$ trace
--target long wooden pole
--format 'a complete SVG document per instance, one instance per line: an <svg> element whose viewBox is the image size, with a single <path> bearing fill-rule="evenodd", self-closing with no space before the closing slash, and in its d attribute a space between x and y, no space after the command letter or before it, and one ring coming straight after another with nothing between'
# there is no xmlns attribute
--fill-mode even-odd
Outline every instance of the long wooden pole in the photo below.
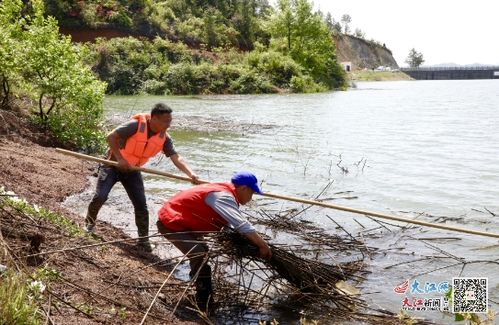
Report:
<svg viewBox="0 0 499 325"><path fill-rule="evenodd" d="M85 160L92 161L108 165L117 167L118 163L115 161L108 160L84 154L78 153L60 148L56 148L56 151L63 154L68 155L79 158ZM148 168L138 167L132 166L131 169L134 170L157 175L163 176L174 179L187 181L191 182L191 178L185 176L181 176L174 174ZM210 183L207 181L199 180L202 183Z"/></svg>
<svg viewBox="0 0 499 325"><path fill-rule="evenodd" d="M267 193L263 193L262 196L290 201L324 207L358 214L367 215L374 217L419 225L434 228L483 236L497 238L499 238L499 234L488 232L469 229L464 228L433 223L405 218L387 214L358 209L322 202L315 200L304 199L282 195ZM118 166L117 162L99 158L83 154L70 151L64 149L56 148L56 151L68 155L82 159L101 163L113 166ZM153 169L140 167L132 167L133 170L141 171L147 173L163 176L179 180L191 181L190 177L181 176ZM201 183L209 183L208 181L200 180Z"/></svg>

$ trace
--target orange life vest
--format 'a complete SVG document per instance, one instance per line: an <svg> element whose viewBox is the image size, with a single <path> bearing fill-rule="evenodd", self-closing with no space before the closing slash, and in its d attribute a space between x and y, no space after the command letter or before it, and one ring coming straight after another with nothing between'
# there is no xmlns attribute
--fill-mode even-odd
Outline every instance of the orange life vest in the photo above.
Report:
<svg viewBox="0 0 499 325"><path fill-rule="evenodd" d="M163 131L148 138L148 127L147 122L150 118L150 114L138 114L131 117L138 121L138 125L137 132L127 139L124 148L119 150L124 159L132 166L143 166L150 158L154 156L162 150L165 142L168 138L168 134L164 131Z"/></svg>
<svg viewBox="0 0 499 325"><path fill-rule="evenodd" d="M217 213L209 206L205 203L205 199L208 194L212 192L227 192L231 194L239 205L233 183L212 183L199 185L178 193L164 204L158 213L159 221L168 229L174 231L219 231L224 226L229 223Z"/></svg>

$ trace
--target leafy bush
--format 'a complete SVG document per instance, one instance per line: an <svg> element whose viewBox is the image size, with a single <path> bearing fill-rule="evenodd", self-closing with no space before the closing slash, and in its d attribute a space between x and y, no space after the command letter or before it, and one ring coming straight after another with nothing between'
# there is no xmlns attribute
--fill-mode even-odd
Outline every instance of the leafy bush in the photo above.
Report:
<svg viewBox="0 0 499 325"><path fill-rule="evenodd" d="M171 65L169 70L165 77L165 82L166 86L170 93L175 94L192 94L193 92L191 83L193 75L193 66L189 64L185 63L180 63L178 64Z"/></svg>
<svg viewBox="0 0 499 325"><path fill-rule="evenodd" d="M9 103L11 95L11 89L19 80L20 75L22 58L17 54L22 52L21 44L16 39L21 32L22 34L21 16L20 14L22 6L20 3L11 3L13 4L0 6L0 102L1 108L6 108Z"/></svg>
<svg viewBox="0 0 499 325"><path fill-rule="evenodd" d="M210 87L210 92L218 94L223 93L231 93L233 92L230 87L231 83L239 78L244 72L244 67L241 65L223 64L217 65L217 76L213 78Z"/></svg>
<svg viewBox="0 0 499 325"><path fill-rule="evenodd" d="M191 17L178 23L177 28L179 33L186 43L192 45L196 45L202 42L203 36L203 32L205 29L205 23L203 19L198 17L191 16Z"/></svg>
<svg viewBox="0 0 499 325"><path fill-rule="evenodd" d="M160 58L164 59L169 62L173 63L186 62L192 62L192 56L191 52L186 44L179 42L174 42L156 37L153 41L153 47L154 51L158 52L161 54Z"/></svg>
<svg viewBox="0 0 499 325"><path fill-rule="evenodd" d="M166 82L159 81L155 79L149 79L142 83L141 88L141 92L143 93L155 95L163 95L167 93L167 87L165 83Z"/></svg>
<svg viewBox="0 0 499 325"><path fill-rule="evenodd" d="M131 37L126 38L116 38L108 41L100 40L97 44L93 45L93 50L98 52L98 60L95 69L100 78L108 83L108 92L111 93L128 95L137 93L141 86L143 80L147 79L144 75L144 71L154 60L151 44Z"/></svg>
<svg viewBox="0 0 499 325"><path fill-rule="evenodd" d="M300 93L309 93L325 91L328 89L325 86L315 83L312 77L308 76L293 76L291 79L290 83L290 87L293 92Z"/></svg>
<svg viewBox="0 0 499 325"><path fill-rule="evenodd" d="M264 93L272 93L276 92L276 90L265 76L257 74L254 70L247 70L236 80L231 82L230 88L232 92L239 94L248 94L257 93L255 94Z"/></svg>
<svg viewBox="0 0 499 325"><path fill-rule="evenodd" d="M302 76L302 68L290 57L281 53L271 50L266 52L254 51L249 53L247 57L247 61L250 66L253 67L258 71L265 73L268 78L276 85L280 87L289 87L290 80L294 76Z"/></svg>
<svg viewBox="0 0 499 325"><path fill-rule="evenodd" d="M21 89L38 104L37 112L38 120L44 127L48 126L59 140L71 143L81 148L98 147L102 137L99 131L99 126L103 113L102 105L105 88L105 84L97 80L88 67L82 63L80 49L72 45L69 38L62 36L58 33L57 23L52 17L45 18L41 1L32 1L32 9L23 7L22 0L6 0L0 4L0 22L17 21L13 26L1 24L0 29L9 40L4 42L17 52L6 52L5 56L9 53L15 53L18 61L13 61L16 66L9 69L8 77L16 81L16 88ZM24 19L19 19L22 11Z"/></svg>
<svg viewBox="0 0 499 325"><path fill-rule="evenodd" d="M171 67L171 63L190 63L192 59L190 51L185 44L179 43L175 43L157 38L151 42L146 40L141 40L131 37L126 38L116 38L108 40L99 39L97 43L91 46L91 53L87 56L88 58L95 57L94 65L94 69L101 79L108 83L107 93L128 95L137 94L141 92L145 92L153 94L163 94L165 90L165 85L161 85L167 76Z"/></svg>

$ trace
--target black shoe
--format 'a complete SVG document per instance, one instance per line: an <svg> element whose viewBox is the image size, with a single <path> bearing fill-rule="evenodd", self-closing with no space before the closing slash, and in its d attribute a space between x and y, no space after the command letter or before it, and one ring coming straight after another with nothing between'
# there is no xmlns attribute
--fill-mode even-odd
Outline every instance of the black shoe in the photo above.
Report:
<svg viewBox="0 0 499 325"><path fill-rule="evenodd" d="M139 241L136 246L137 246L138 249L142 251L147 252L149 253L153 251L153 247L149 241Z"/></svg>
<svg viewBox="0 0 499 325"><path fill-rule="evenodd" d="M208 312L209 310L213 309L214 306L213 295L211 290L197 290L196 295L196 302L197 306L200 310L204 312Z"/></svg>
<svg viewBox="0 0 499 325"><path fill-rule="evenodd" d="M203 313L207 316L213 315L216 309L216 304L210 296L210 297L207 302L205 301L201 302L197 302L197 307L199 310L199 311Z"/></svg>

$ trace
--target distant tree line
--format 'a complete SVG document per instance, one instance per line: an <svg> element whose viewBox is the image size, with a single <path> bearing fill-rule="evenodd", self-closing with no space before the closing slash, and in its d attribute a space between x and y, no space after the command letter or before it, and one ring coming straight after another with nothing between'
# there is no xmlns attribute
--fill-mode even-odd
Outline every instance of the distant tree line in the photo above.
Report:
<svg viewBox="0 0 499 325"><path fill-rule="evenodd" d="M280 0L274 8L269 5L267 0L230 0L212 1L208 0L124 1L110 0L103 5L88 1L71 1L45 0L48 13L56 16L64 26L83 26L96 28L104 26L111 26L143 34L149 38L118 38L110 40L100 40L89 46L90 52L85 61L101 79L108 83L107 93L126 94L148 93L155 94L239 93L269 93L282 91L305 92L314 92L346 87L345 74L336 59L335 48L331 32L321 14L313 11L309 0Z"/></svg>
<svg viewBox="0 0 499 325"><path fill-rule="evenodd" d="M220 1L184 0L148 1L144 0L116 1L3 0L0 4L0 106L7 109L15 98L30 103L32 116L39 125L52 131L59 140L87 150L94 150L102 144L103 135L100 126L102 119L104 94L187 94L301 92L313 92L346 88L345 73L337 61L332 34L321 13L314 12L309 0L280 0L274 9L266 0L230 0ZM58 32L61 25L88 28L112 27L132 31L145 37L114 38L110 40L100 39L92 43L76 44Z"/></svg>

